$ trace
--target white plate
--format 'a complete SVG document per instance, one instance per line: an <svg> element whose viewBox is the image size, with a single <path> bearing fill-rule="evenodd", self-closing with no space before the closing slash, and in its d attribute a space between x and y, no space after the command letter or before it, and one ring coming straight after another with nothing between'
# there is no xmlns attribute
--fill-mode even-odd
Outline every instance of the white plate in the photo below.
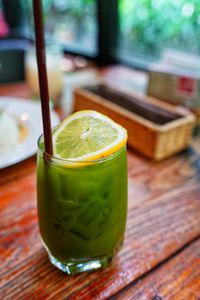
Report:
<svg viewBox="0 0 200 300"><path fill-rule="evenodd" d="M13 115L21 121L27 129L28 133L26 139L21 143L14 149L6 154L0 156L0 169L10 166L24 160L29 157L33 155L37 152L37 141L43 130L42 127L42 120L40 103L34 101L11 97L0 97L0 109L2 108ZM53 111L51 111L51 120L52 126L58 125L60 122L58 115Z"/></svg>

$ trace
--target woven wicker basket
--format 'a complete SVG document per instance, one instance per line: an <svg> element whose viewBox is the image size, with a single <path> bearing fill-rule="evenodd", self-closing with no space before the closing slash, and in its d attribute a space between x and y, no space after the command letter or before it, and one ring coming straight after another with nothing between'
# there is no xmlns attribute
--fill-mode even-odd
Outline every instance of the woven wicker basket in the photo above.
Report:
<svg viewBox="0 0 200 300"><path fill-rule="evenodd" d="M120 124L128 130L128 143L133 149L147 157L157 161L168 157L188 147L191 139L193 129L195 125L196 119L194 115L186 109L165 103L157 99L130 92L128 93L118 89L119 88L114 87L115 94L117 92L116 98L125 97L132 97L141 103L143 107L151 105L158 113L162 110L166 112L166 114L174 114L175 119L164 124L158 124L136 113L131 109L125 108L107 99L106 97L94 92L88 87L84 87L78 88L74 91L74 110L76 111L86 109L96 110L107 115ZM113 90L113 86L106 86ZM146 111L149 110L145 108Z"/></svg>

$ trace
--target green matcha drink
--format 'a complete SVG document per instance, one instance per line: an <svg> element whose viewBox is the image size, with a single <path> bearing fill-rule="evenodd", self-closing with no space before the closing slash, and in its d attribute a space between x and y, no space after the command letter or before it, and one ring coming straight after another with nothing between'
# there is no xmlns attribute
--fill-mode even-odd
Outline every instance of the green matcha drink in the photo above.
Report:
<svg viewBox="0 0 200 300"><path fill-rule="evenodd" d="M107 266L113 256L119 249L123 242L125 229L127 208L127 169L126 148L125 144L121 146L115 152L110 151L105 157L101 154L105 152L105 145L99 158L99 152L95 159L90 158L78 160L80 156L74 157L70 153L70 159L61 157L44 155L43 142L43 137L41 137L38 143L38 175L37 179L38 195L38 213L40 230L42 238L49 255L51 262L59 268L69 274L73 274L84 271L96 269L102 267ZM79 143L79 148L83 147Z"/></svg>

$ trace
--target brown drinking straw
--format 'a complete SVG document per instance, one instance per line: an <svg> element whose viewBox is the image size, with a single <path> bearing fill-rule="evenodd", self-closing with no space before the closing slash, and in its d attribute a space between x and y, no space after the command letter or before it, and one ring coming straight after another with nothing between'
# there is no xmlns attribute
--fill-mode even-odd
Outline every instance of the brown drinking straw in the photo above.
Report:
<svg viewBox="0 0 200 300"><path fill-rule="evenodd" d="M51 122L50 115L49 100L49 96L46 65L45 44L44 37L43 18L43 14L42 5L40 0L33 0L34 23L35 27L36 48L37 60L39 80L40 94L41 100L42 116L43 124L44 138L45 148L45 152L52 155L53 153L52 139L51 132Z"/></svg>

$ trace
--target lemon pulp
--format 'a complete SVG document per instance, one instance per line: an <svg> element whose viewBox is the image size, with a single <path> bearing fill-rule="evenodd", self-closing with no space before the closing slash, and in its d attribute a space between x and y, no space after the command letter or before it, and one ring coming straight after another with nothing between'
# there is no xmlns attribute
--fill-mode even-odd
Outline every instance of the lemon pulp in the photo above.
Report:
<svg viewBox="0 0 200 300"><path fill-rule="evenodd" d="M127 137L127 131L121 126L106 116L102 114L95 111L89 110L80 111L73 114L64 120L56 130L53 135L54 153L55 156L64 159L68 159L78 161L90 160L102 158L107 156L115 152L121 148L126 143Z"/></svg>

